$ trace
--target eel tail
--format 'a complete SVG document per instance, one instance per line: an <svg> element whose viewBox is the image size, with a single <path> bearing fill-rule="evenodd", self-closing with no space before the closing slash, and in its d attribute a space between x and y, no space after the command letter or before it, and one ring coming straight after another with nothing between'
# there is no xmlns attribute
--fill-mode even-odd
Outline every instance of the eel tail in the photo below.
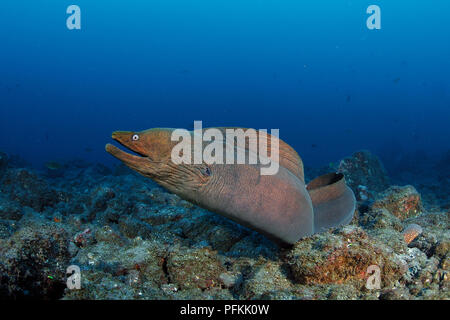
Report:
<svg viewBox="0 0 450 320"><path fill-rule="evenodd" d="M318 177L313 180L306 186L312 201L314 216L314 233L322 232L330 228L348 224L353 218L356 206L356 200L353 191L346 185L343 173L330 173Z"/></svg>

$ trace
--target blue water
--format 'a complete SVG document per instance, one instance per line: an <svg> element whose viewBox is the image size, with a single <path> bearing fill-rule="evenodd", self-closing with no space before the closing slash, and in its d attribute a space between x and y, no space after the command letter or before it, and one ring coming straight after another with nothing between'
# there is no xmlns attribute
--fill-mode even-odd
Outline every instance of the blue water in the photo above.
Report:
<svg viewBox="0 0 450 320"><path fill-rule="evenodd" d="M236 126L280 129L280 137L296 149L307 165L316 166L334 161L362 148L371 150L389 162L393 155L421 150L426 154L438 155L450 148L450 24L448 20L450 5L449 0L419 1L293 1L184 0L120 1L0 0L0 150L18 155L37 166L46 161L78 158L110 164L118 163L103 150L113 130L139 130L155 127L191 127L194 120L203 120L203 126ZM381 30L368 30L366 9L371 3L381 7ZM74 3L81 8L81 30L68 30L66 8Z"/></svg>

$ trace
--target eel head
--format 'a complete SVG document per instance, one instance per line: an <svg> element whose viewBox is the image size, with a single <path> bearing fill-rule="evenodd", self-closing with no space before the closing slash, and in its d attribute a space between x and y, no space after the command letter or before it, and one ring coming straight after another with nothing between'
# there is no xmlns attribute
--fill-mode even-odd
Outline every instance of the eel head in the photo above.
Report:
<svg viewBox="0 0 450 320"><path fill-rule="evenodd" d="M112 133L112 138L123 146L135 153L135 154L128 153L109 143L105 146L106 151L123 162L127 166L143 175L153 179L158 177L158 170L163 164L167 162L167 156L170 156L169 148L170 138L170 130L166 129L151 129L139 132L127 131L116 131Z"/></svg>
<svg viewBox="0 0 450 320"><path fill-rule="evenodd" d="M121 161L130 168L151 179L182 197L192 201L196 201L196 191L207 183L211 175L210 170L206 164L176 164L171 161L171 153L173 148L178 142L171 140L171 136L174 129L166 128L155 128L138 132L126 131L116 131L112 133L112 138L123 146L135 153L135 154L128 153L109 143L105 147L106 151Z"/></svg>

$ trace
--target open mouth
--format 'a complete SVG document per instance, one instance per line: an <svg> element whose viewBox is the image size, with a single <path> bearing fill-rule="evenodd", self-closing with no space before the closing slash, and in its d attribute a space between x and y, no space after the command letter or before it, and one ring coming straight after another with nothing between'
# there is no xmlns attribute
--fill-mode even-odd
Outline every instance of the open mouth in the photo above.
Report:
<svg viewBox="0 0 450 320"><path fill-rule="evenodd" d="M138 151L130 145L124 142L131 133L118 131L113 133L112 136L113 139L137 155L128 153L109 143L105 145L105 150L113 156L125 163L127 165L135 169L136 169L143 165L147 161L148 157Z"/></svg>

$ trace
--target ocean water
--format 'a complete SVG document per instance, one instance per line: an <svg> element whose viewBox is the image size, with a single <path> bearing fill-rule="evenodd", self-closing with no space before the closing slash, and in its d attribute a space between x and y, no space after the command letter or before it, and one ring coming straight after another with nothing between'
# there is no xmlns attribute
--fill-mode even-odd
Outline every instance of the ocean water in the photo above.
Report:
<svg viewBox="0 0 450 320"><path fill-rule="evenodd" d="M388 168L395 168L402 157L417 153L436 158L449 149L450 135L450 28L447 18L450 5L448 1L438 0L428 3L421 1L318 1L307 3L296 1L189 1L170 0L134 1L24 1L2 0L0 4L0 151L18 155L38 168L46 161L62 161L77 158L109 165L118 163L103 150L113 130L139 130L156 127L172 127L191 128L194 120L203 120L203 126L238 126L255 128L280 129L280 137L295 148L308 166L320 166L340 159L359 149L368 149L382 158ZM81 29L68 30L66 9L74 3L81 9ZM374 3L381 9L381 29L369 29L366 22L370 15L365 11Z"/></svg>

